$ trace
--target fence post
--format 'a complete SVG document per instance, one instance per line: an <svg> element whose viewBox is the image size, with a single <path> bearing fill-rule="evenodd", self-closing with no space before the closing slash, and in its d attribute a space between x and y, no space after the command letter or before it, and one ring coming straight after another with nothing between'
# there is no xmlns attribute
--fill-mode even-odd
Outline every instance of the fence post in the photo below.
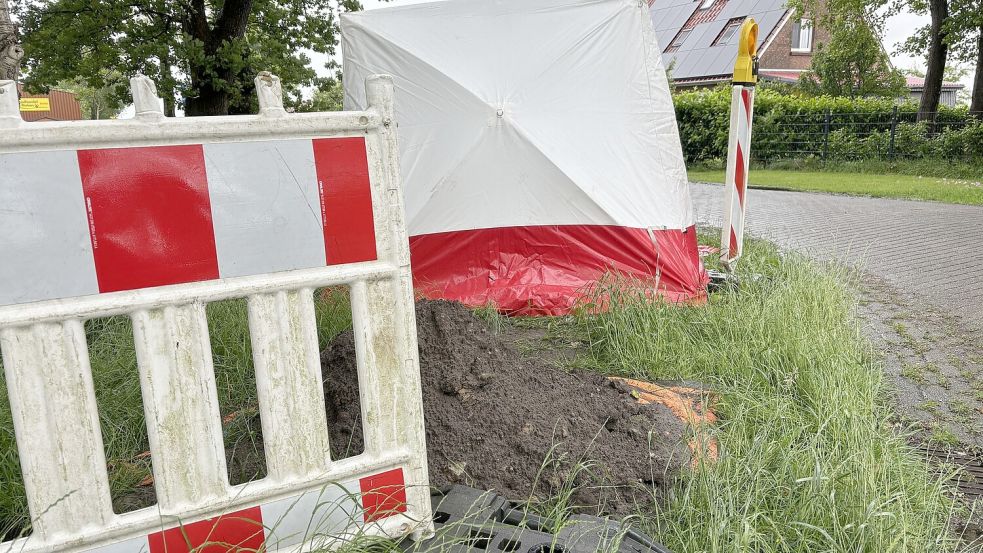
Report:
<svg viewBox="0 0 983 553"><path fill-rule="evenodd" d="M892 115L890 131L889 154L889 160L893 161L895 158L895 149L896 131L898 119L898 108L895 104L892 111Z"/></svg>
<svg viewBox="0 0 983 553"><path fill-rule="evenodd" d="M823 153L822 158L825 162L828 158L829 140L830 127L831 125L831 110L827 108L824 119L823 147Z"/></svg>

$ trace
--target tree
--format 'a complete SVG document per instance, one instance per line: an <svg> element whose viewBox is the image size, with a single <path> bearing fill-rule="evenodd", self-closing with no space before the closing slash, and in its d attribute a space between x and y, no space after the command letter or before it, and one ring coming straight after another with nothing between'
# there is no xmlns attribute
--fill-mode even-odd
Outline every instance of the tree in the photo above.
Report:
<svg viewBox="0 0 983 553"><path fill-rule="evenodd" d="M940 97L942 84L949 76L946 65L942 64L941 75L930 75L933 64L937 67L941 63L937 58L944 49L946 61L976 65L974 84L970 93L970 111L983 112L983 2L979 0L947 0L944 6L936 6L934 13L928 0L911 0L908 7L917 13L931 12L933 23L918 30L901 46L900 50L916 55L928 51L928 70L925 76L926 94L930 86L939 89L932 92ZM923 107L935 111L939 107L937 98L932 106L920 106L920 113ZM943 11L946 15L938 22L936 12Z"/></svg>
<svg viewBox="0 0 983 553"><path fill-rule="evenodd" d="M913 53L920 54L927 51L926 59L927 65L924 90L919 107L918 120L933 120L938 109L948 52L951 41L950 2L979 2L979 0L790 0L790 5L804 7L806 12L819 13L818 22L831 30L842 20L865 21L879 39L883 34L883 27L888 16L905 9L917 13L930 15L932 23L906 42L904 50Z"/></svg>
<svg viewBox="0 0 983 553"><path fill-rule="evenodd" d="M24 53L22 48L18 43L17 31L11 20L9 8L7 0L0 0L0 80L16 80L19 72L20 62Z"/></svg>
<svg viewBox="0 0 983 553"><path fill-rule="evenodd" d="M983 119L983 0L952 0L952 14L950 18L950 31L949 35L952 39L951 51L953 57L957 63L975 64L975 72L973 85L970 91L970 111L974 113L977 118Z"/></svg>
<svg viewBox="0 0 983 553"><path fill-rule="evenodd" d="M971 94L970 112L974 114L976 118L983 120L983 24L977 29L977 57L973 88Z"/></svg>
<svg viewBox="0 0 983 553"><path fill-rule="evenodd" d="M928 39L928 51L926 57L926 73L923 91L919 106L917 121L934 121L941 97L945 66L948 54L948 37L947 20L949 16L949 0L927 0L931 21ZM915 4L923 2L918 0Z"/></svg>
<svg viewBox="0 0 983 553"><path fill-rule="evenodd" d="M943 74L943 79L945 83L959 82L971 72L970 68L958 63L948 63ZM925 75L924 71L916 67L902 70L902 74L924 79ZM968 104L970 98L969 91L959 91L957 98L957 102Z"/></svg>
<svg viewBox="0 0 983 553"><path fill-rule="evenodd" d="M904 95L905 83L903 75L892 67L879 38L864 20L842 15L838 17L827 17L823 19L830 24L830 37L828 41L817 46L817 51L812 60L812 71L800 76L800 85L806 93L836 96L875 96L896 98Z"/></svg>
<svg viewBox="0 0 983 553"><path fill-rule="evenodd" d="M268 69L282 77L288 99L299 100L301 87L315 84L316 75L305 50L334 55L337 38L337 16L340 11L361 9L358 0L24 0L17 12L22 23L24 48L26 52L29 86L36 87L51 86L60 81L80 77L94 90L106 87L105 70L110 68L124 74L143 73L155 81L169 115L173 115L179 97L183 97L186 115L219 115L256 111L252 80L257 72Z"/></svg>
<svg viewBox="0 0 983 553"><path fill-rule="evenodd" d="M877 96L896 97L904 93L904 80L902 75L891 66L889 58L882 45L884 27L888 14L886 8L890 2L900 0L789 0L789 6L801 14L808 14L816 26L829 30L830 36L827 42L818 46L812 62L812 72L802 75L799 83L807 93L849 96Z"/></svg>
<svg viewBox="0 0 983 553"><path fill-rule="evenodd" d="M84 118L95 120L115 118L127 103L129 97L128 80L117 71L107 71L100 77L108 84L101 88L94 88L88 85L84 79L80 78L59 82L56 88L74 93L80 104Z"/></svg>
<svg viewBox="0 0 983 553"><path fill-rule="evenodd" d="M336 79L332 78L321 81L318 88L309 101L300 102L295 109L299 112L312 112L339 111L343 109L344 90L340 79Z"/></svg>

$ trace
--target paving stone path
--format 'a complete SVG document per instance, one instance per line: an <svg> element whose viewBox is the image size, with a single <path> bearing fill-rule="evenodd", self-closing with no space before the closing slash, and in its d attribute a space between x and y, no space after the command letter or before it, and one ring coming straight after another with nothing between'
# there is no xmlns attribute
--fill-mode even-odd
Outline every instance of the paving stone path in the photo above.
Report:
<svg viewBox="0 0 983 553"><path fill-rule="evenodd" d="M751 190L748 196L748 229L751 234L816 258L842 261L863 271L862 286L864 298L860 309L865 331L881 357L895 397L899 418L924 429L921 437L940 444L967 446L983 452L983 255L975 251L983 242L983 207L977 207L796 192ZM700 226L721 226L722 186L693 183L691 190Z"/></svg>
<svg viewBox="0 0 983 553"><path fill-rule="evenodd" d="M944 311L957 315L970 327L983 327L983 207L823 194L752 189L748 195L748 229L751 234L820 259L834 258L860 268L896 287ZM720 226L724 189L721 185L691 184L695 212L701 225Z"/></svg>

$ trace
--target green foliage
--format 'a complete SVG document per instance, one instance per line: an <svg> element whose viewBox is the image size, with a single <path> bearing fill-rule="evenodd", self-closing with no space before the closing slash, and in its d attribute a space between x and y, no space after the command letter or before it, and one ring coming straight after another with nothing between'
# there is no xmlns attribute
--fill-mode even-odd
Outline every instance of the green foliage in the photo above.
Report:
<svg viewBox="0 0 983 553"><path fill-rule="evenodd" d="M809 162L779 162L768 168L753 168L749 174L750 185L754 187L823 192L874 197L897 198L983 206L983 184L978 166L974 169L970 167L953 167L949 164L935 162L931 164L903 162L897 163L859 162L830 164L820 168ZM725 173L722 169L691 168L688 172L690 179L699 182L724 183ZM923 176L941 169L966 178L938 177L927 177ZM919 171L915 175L901 174L900 171Z"/></svg>
<svg viewBox="0 0 983 553"><path fill-rule="evenodd" d="M310 100L305 101L298 103L295 109L299 112L315 112L338 111L343 110L344 90L341 81L337 79L326 79L322 81Z"/></svg>
<svg viewBox="0 0 983 553"><path fill-rule="evenodd" d="M719 442L720 460L684 471L661 509L644 514L650 532L673 551L782 553L847 551L864 552L953 551L955 544L947 522L956 509L942 474L922 460L893 428L881 368L864 340L855 314L859 306L848 275L834 267L820 268L795 255L779 255L774 247L751 241L742 260L740 289L712 294L707 305L678 305L653 301L644 294L613 290L608 313L584 316L583 325L596 368L650 381L702 381L719 396L714 408L721 421L707 432Z"/></svg>
<svg viewBox="0 0 983 553"><path fill-rule="evenodd" d="M812 71L802 74L799 81L805 91L813 95L847 96L899 98L905 95L905 81L900 72L892 68L880 40L863 20L840 18L832 28L828 42L818 44L811 66Z"/></svg>
<svg viewBox="0 0 983 553"><path fill-rule="evenodd" d="M983 30L983 3L979 0L948 0L949 16L942 23L941 29L945 35L946 42L949 47L950 61L974 64L977 58L979 33ZM899 47L899 51L918 57L925 55L931 38L931 25L927 24L916 29ZM927 0L895 0L900 6L904 6L916 14L926 15L930 12ZM952 75L947 75L946 79L950 80Z"/></svg>
<svg viewBox="0 0 983 553"><path fill-rule="evenodd" d="M978 163L983 161L983 151L979 138L983 132L983 123L970 118L966 107L949 108L942 106L934 123L914 123L918 105L912 103L898 103L888 98L854 98L823 96L813 97L783 94L764 88L756 94L751 156L755 161L768 162L814 156L830 161L865 159L886 159L889 155L891 121L897 108L894 157L955 159ZM731 93L729 86L715 89L690 91L676 94L674 99L684 154L689 164L725 158L727 150ZM825 133L825 119L828 112L832 121L828 138Z"/></svg>
<svg viewBox="0 0 983 553"><path fill-rule="evenodd" d="M86 80L79 77L69 80L59 82L55 88L74 93L79 101L83 118L94 120L115 118L123 108L130 101L128 79L116 71L103 70L98 79L106 85L96 88L89 85Z"/></svg>
<svg viewBox="0 0 983 553"><path fill-rule="evenodd" d="M252 80L259 71L270 70L281 77L287 103L299 103L301 87L314 85L317 77L306 52L314 51L329 56L335 55L339 12L360 9L359 0L204 0L200 2L173 2L165 0L21 0L13 10L20 21L26 55L27 85L36 88L48 87L65 80L81 79L88 86L97 90L107 86L106 67L128 76L139 72L153 78L170 112L180 97L205 100L202 109L210 114L255 112Z"/></svg>

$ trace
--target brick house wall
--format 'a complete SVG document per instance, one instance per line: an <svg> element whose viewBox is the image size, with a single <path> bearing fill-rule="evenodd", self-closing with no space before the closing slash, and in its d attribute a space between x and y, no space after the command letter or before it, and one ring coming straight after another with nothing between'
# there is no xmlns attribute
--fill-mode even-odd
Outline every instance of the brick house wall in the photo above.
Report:
<svg viewBox="0 0 983 553"><path fill-rule="evenodd" d="M829 31L820 27L814 27L811 52L791 52L793 21L790 17L776 32L774 39L758 60L761 69L807 70L811 68L812 58L819 44L829 41Z"/></svg>

